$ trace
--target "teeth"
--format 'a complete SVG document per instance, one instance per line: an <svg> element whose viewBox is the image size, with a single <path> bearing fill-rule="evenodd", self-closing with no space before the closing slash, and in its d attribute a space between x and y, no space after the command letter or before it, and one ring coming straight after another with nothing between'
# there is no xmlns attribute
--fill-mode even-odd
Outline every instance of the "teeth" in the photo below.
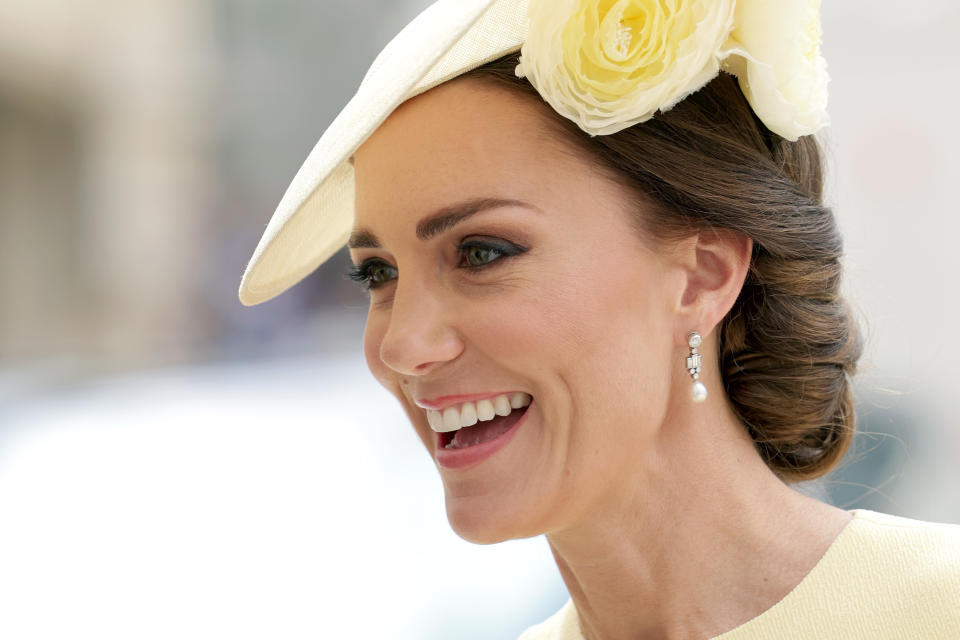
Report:
<svg viewBox="0 0 960 640"><path fill-rule="evenodd" d="M465 402L460 409L460 426L463 427L471 426L477 423L478 417L475 405L471 402Z"/></svg>
<svg viewBox="0 0 960 640"><path fill-rule="evenodd" d="M478 401L477 406L477 412L479 420L484 421L492 420L495 414L493 403L488 399Z"/></svg>
<svg viewBox="0 0 960 640"><path fill-rule="evenodd" d="M429 410L427 412L428 423L433 430L437 432L445 432L442 415L439 411Z"/></svg>
<svg viewBox="0 0 960 640"><path fill-rule="evenodd" d="M513 394L510 398L510 405L513 409L525 407L530 404L531 398L528 394L518 392Z"/></svg>
<svg viewBox="0 0 960 640"><path fill-rule="evenodd" d="M460 428L460 416L458 410L454 407L448 407L443 412L443 422L445 431L452 431Z"/></svg>
<svg viewBox="0 0 960 640"><path fill-rule="evenodd" d="M463 427L472 426L479 421L490 421L496 416L506 416L514 409L526 407L531 403L531 396L524 393L518 392L510 395L502 394L491 399L486 399L475 402L466 402L459 406L448 407L442 411L427 410L426 414L429 425L436 432L448 432L455 431Z"/></svg>

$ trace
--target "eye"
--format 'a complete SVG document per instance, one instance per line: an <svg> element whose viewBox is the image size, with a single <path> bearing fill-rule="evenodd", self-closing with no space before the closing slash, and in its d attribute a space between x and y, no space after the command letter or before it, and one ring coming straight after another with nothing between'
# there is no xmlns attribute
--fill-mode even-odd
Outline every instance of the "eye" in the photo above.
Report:
<svg viewBox="0 0 960 640"><path fill-rule="evenodd" d="M397 277L397 269L380 259L369 259L362 262L358 267L349 269L347 276L360 284L366 290L372 290L388 282L392 279Z"/></svg>
<svg viewBox="0 0 960 640"><path fill-rule="evenodd" d="M458 266L470 269L480 269L504 257L509 257L523 252L528 249L510 243L487 241L471 240L462 242L459 248L462 260Z"/></svg>
<svg viewBox="0 0 960 640"><path fill-rule="evenodd" d="M489 247L475 245L465 248L463 256L467 266L472 267L482 266L499 258L502 254L498 249Z"/></svg>

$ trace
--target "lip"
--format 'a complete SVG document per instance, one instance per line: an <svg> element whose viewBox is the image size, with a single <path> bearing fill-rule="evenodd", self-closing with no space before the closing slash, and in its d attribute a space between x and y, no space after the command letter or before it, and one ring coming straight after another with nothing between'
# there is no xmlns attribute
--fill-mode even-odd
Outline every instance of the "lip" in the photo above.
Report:
<svg viewBox="0 0 960 640"><path fill-rule="evenodd" d="M445 468L455 470L464 470L480 463L508 444L526 420L534 403L532 401L525 409L523 414L515 424L507 431L493 439L483 443L460 449L447 449L442 446L443 433L435 433L435 458L438 464Z"/></svg>
<svg viewBox="0 0 960 640"><path fill-rule="evenodd" d="M500 395L506 395L508 398L518 391L505 391L501 392L449 395L432 398L415 399L414 403L422 409L441 411L446 408L467 402L475 402L481 400L494 398Z"/></svg>

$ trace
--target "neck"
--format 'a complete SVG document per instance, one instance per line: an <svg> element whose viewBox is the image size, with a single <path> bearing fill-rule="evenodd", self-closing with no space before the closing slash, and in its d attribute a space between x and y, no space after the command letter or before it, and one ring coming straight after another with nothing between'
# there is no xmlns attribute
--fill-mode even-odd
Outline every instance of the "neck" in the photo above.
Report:
<svg viewBox="0 0 960 640"><path fill-rule="evenodd" d="M634 640L638 638L710 638L749 621L779 601L806 576L849 520L850 514L792 491L767 468L732 412L725 408L666 420L651 451L637 464L638 474L622 482L573 525L546 535L579 617L585 640Z"/></svg>

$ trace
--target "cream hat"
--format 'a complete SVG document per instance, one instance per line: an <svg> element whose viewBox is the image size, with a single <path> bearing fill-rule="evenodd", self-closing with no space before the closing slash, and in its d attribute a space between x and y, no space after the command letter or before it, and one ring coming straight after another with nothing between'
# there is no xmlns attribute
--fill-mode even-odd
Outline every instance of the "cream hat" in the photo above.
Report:
<svg viewBox="0 0 960 640"><path fill-rule="evenodd" d="M684 0L666 7L655 0L633 0L612 4L596 0L439 0L406 26L378 55L354 96L322 136L294 178L269 223L244 273L239 292L240 301L249 306L268 300L300 281L345 244L352 228L354 200L353 154L401 103L440 84L510 53L522 51L516 72L530 81L544 100L590 135L607 135L646 120L671 107L724 70L737 76L744 95L766 127L790 141L813 133L826 124L826 62L821 58L818 3L802 0Z"/></svg>
<svg viewBox="0 0 960 640"><path fill-rule="evenodd" d="M463 73L521 48L527 29L527 0L441 0L428 8L401 31L377 56L354 96L323 134L291 182L270 221L244 273L239 290L240 301L246 305L255 305L275 297L307 276L346 243L353 223L354 183L351 156L385 119L403 102Z"/></svg>

